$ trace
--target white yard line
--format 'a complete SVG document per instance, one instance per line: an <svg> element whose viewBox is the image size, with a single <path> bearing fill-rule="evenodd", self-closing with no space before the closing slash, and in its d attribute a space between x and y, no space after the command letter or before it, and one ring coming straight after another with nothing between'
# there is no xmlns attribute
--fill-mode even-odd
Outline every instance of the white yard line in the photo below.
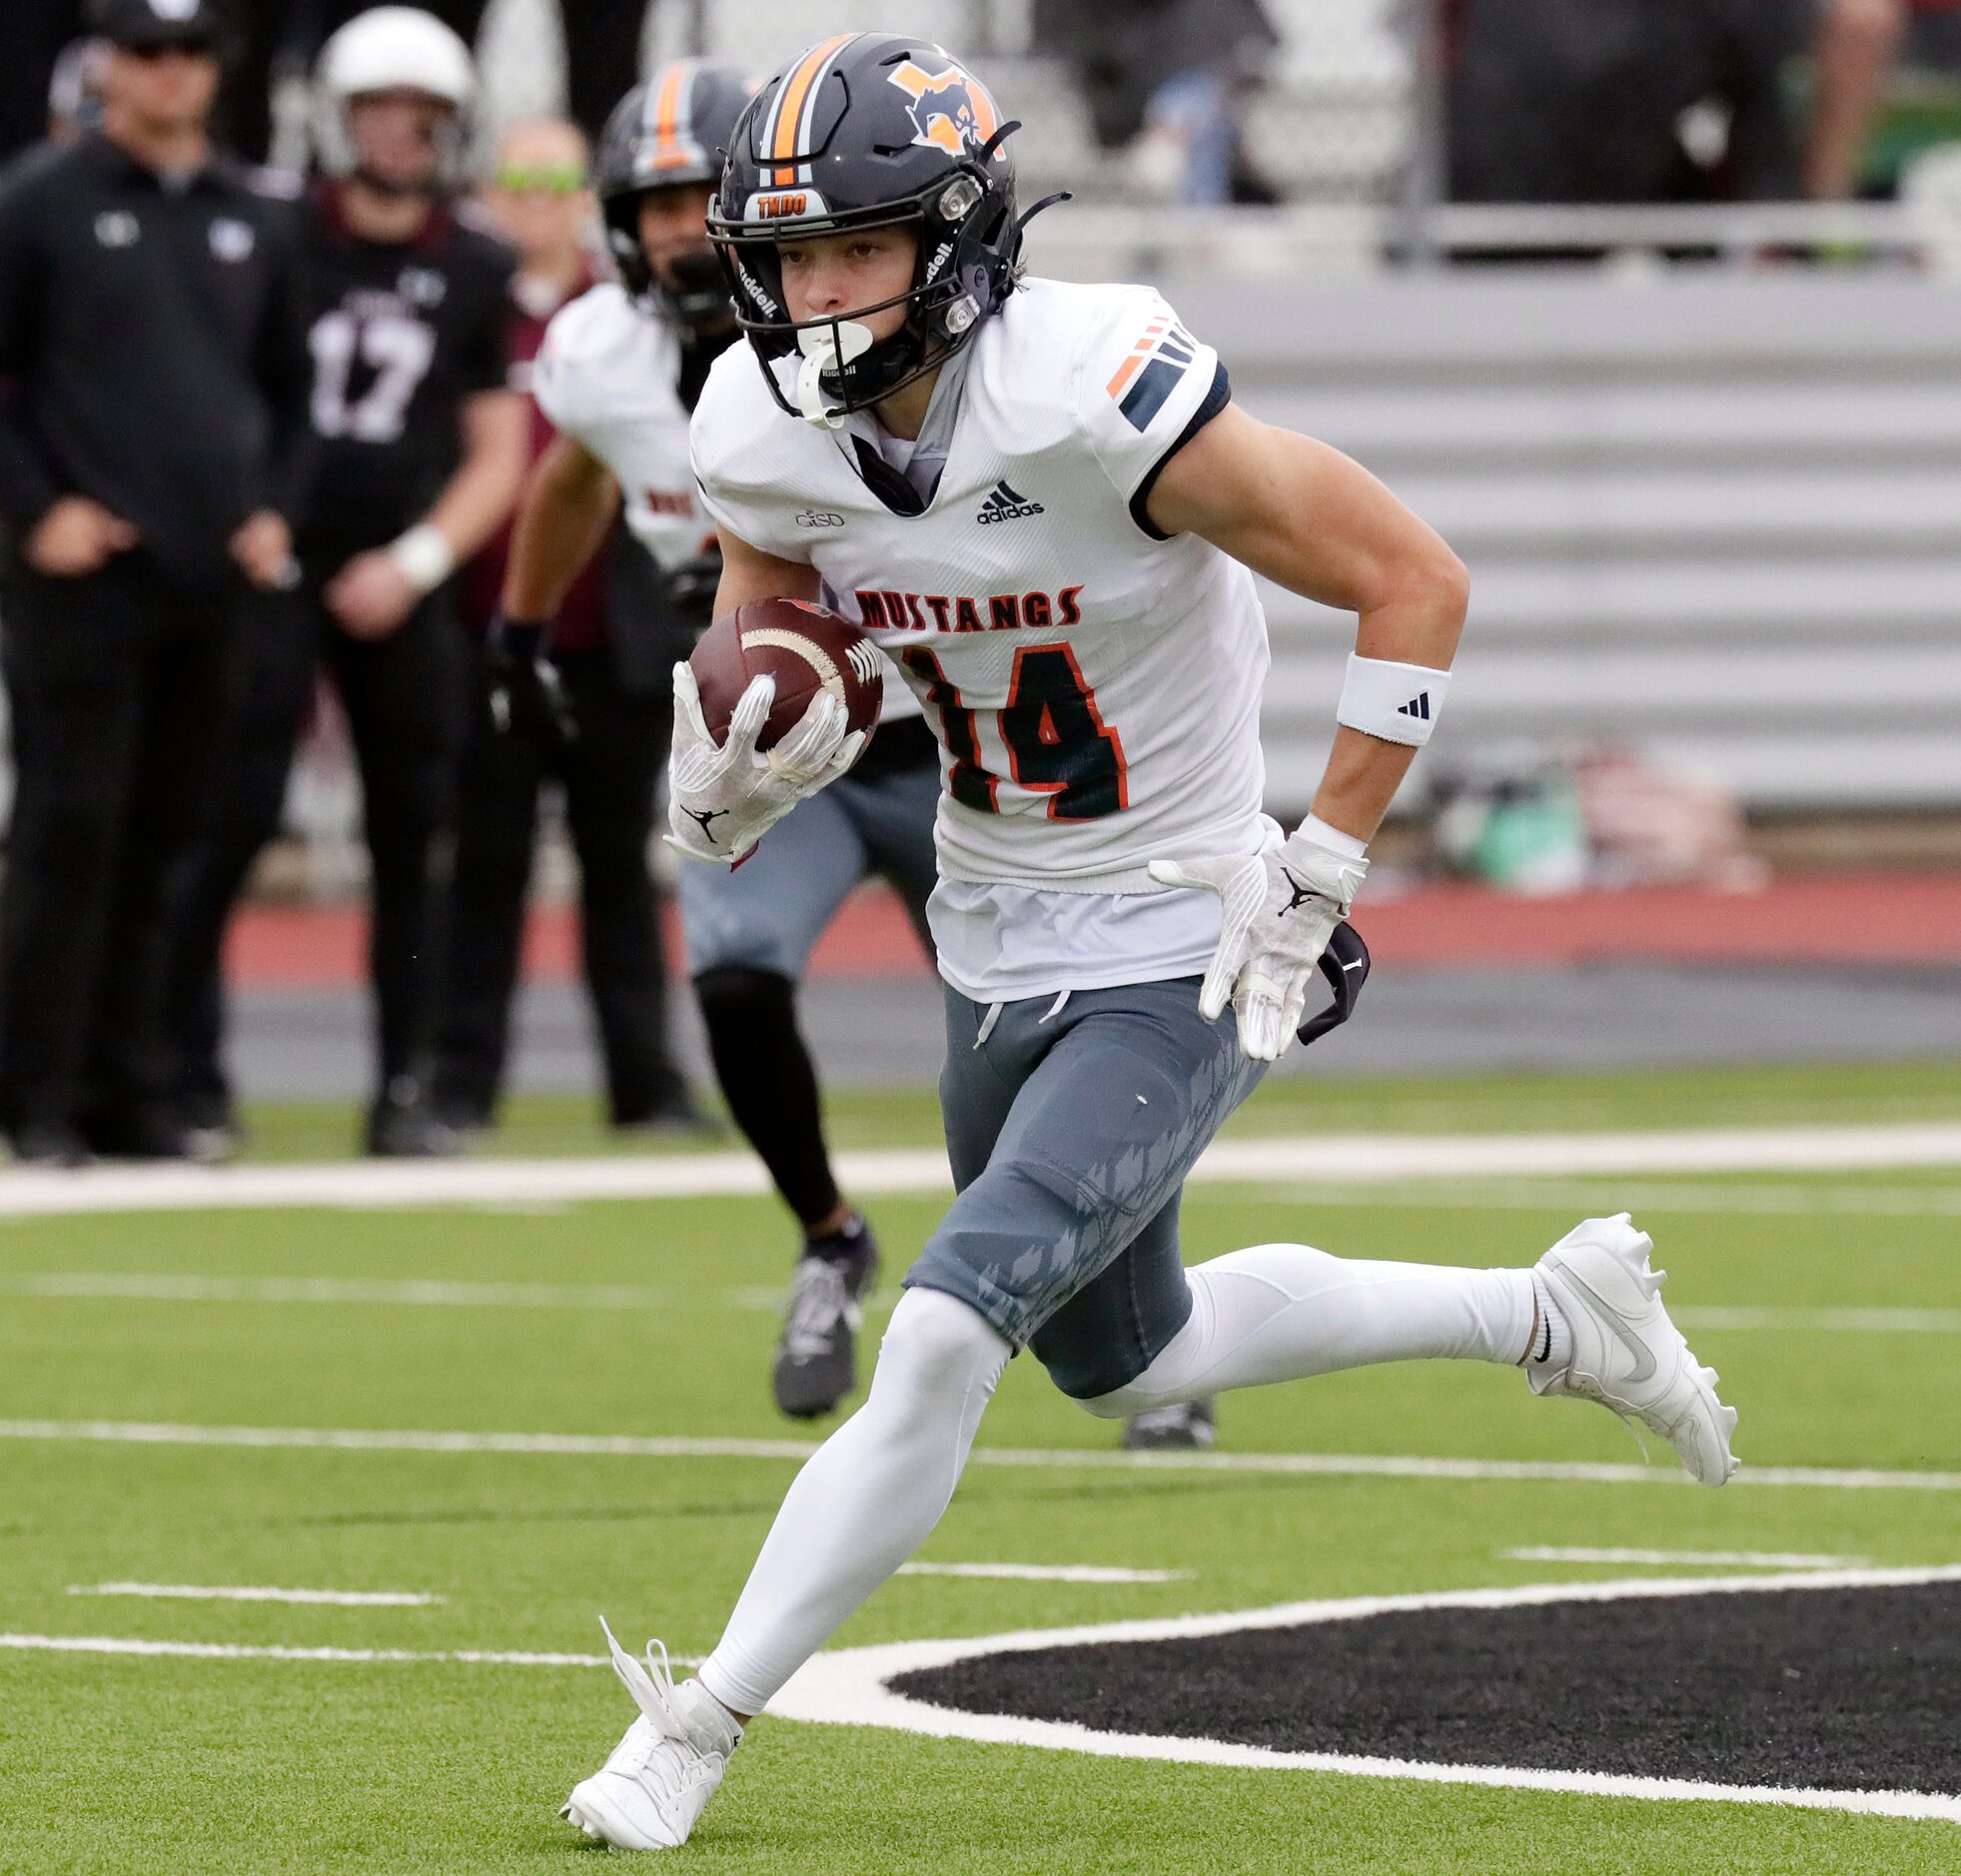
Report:
<svg viewBox="0 0 1961 1876"><path fill-rule="evenodd" d="M973 1639L911 1642L836 1651L815 1656L770 1703L771 1714L809 1722L883 1726L925 1735L1050 1748L1112 1757L1256 1768L1299 1769L1355 1775L1648 1799L1745 1802L1961 1822L1961 1796L1912 1792L1733 1786L1696 1780L1434 1763L1328 1753L1288 1752L1217 1741L1097 1731L1082 1725L958 1711L897 1694L886 1683L901 1674L985 1655L1070 1645L1198 1637L1343 1620L1407 1610L1532 1606L1551 1602L1917 1584L1961 1580L1961 1566L1931 1569L1823 1571L1805 1575L1630 1580L1305 1602L1251 1611L1012 1633Z"/></svg>
<svg viewBox="0 0 1961 1876"><path fill-rule="evenodd" d="M123 1273L53 1272L0 1276L0 1292L63 1300L275 1305L546 1310L653 1310L672 1302L671 1294L646 1286L451 1282L438 1280L364 1280L201 1277ZM1684 1306L1671 1312L1679 1326L1692 1330L1907 1334L1961 1334L1961 1310L1728 1306ZM741 1310L780 1313L787 1293L783 1286L735 1286L691 1299ZM890 1307L890 1295L870 1308Z"/></svg>
<svg viewBox="0 0 1961 1876"><path fill-rule="evenodd" d="M681 1436L353 1428L349 1429L16 1418L0 1420L0 1439L349 1451L801 1461L817 1450L815 1441ZM1688 1480L1673 1464L1476 1459L1381 1454L1202 1452L1126 1452L1109 1448L976 1448L969 1463L1012 1468L1124 1470L1262 1474L1402 1477L1466 1481L1514 1480L1611 1484L1684 1484ZM1733 1484L1848 1489L1961 1491L1961 1472L1746 1464Z"/></svg>
<svg viewBox="0 0 1961 1876"><path fill-rule="evenodd" d="M1607 1547L1520 1546L1498 1552L1508 1560L1649 1566L1680 1565L1805 1570L1860 1567L1868 1563L1867 1558L1826 1554L1725 1550L1678 1550Z"/></svg>
<svg viewBox="0 0 1961 1876"><path fill-rule="evenodd" d="M297 1662L366 1663L450 1663L563 1667L605 1667L610 1659L602 1655L535 1651L455 1650L424 1651L383 1648L308 1647L159 1640L132 1637L70 1636L0 1632L0 1649L142 1656L172 1656L211 1659L259 1659ZM697 1665L696 1657L673 1656L676 1665Z"/></svg>
<svg viewBox="0 0 1961 1876"><path fill-rule="evenodd" d="M0 1277L0 1289L43 1298L169 1302L520 1309L653 1309L673 1301L672 1294L644 1286L459 1282L435 1280L367 1280L206 1277L120 1273L54 1272Z"/></svg>
<svg viewBox="0 0 1961 1876"><path fill-rule="evenodd" d="M1262 1196L1278 1203L1364 1209L1428 1209L1509 1211L1571 1210L1584 1214L1610 1204L1613 1210L1701 1215L1891 1218L1947 1218L1961 1216L1961 1192L1951 1187L1831 1185L1738 1186L1628 1183L1624 1175L1609 1173L1614 1185L1604 1192L1599 1184L1501 1181L1450 1182L1393 1188L1328 1182L1288 1187Z"/></svg>
<svg viewBox="0 0 1961 1876"><path fill-rule="evenodd" d="M66 1172L12 1168L0 1174L0 1216L257 1208L525 1205L764 1194L770 1189L761 1165L745 1154L719 1154L583 1160L381 1162L206 1168L179 1165L97 1168ZM1337 1182L1445 1178L1566 1177L1637 1173L1842 1172L1872 1168L1961 1165L1961 1122L1918 1122L1881 1125L1502 1135L1356 1135L1215 1142L1191 1177L1199 1183ZM936 1147L845 1153L837 1161L840 1185L865 1195L939 1194L950 1187L944 1152Z"/></svg>
<svg viewBox="0 0 1961 1876"><path fill-rule="evenodd" d="M445 1602L445 1597L428 1593L385 1591L350 1591L259 1586L211 1586L120 1581L69 1585L67 1593L73 1595L329 1605L359 1607L427 1607Z"/></svg>
<svg viewBox="0 0 1961 1876"><path fill-rule="evenodd" d="M900 1565L898 1575L1057 1582L1083 1584L1153 1584L1187 1579L1191 1572L1088 1565L1039 1565L1008 1563L964 1563L914 1561Z"/></svg>
<svg viewBox="0 0 1961 1876"><path fill-rule="evenodd" d="M1815 1331L1862 1334L1961 1334L1961 1310L1894 1308L1828 1308L1733 1306L1686 1307L1670 1312L1679 1327L1725 1331Z"/></svg>

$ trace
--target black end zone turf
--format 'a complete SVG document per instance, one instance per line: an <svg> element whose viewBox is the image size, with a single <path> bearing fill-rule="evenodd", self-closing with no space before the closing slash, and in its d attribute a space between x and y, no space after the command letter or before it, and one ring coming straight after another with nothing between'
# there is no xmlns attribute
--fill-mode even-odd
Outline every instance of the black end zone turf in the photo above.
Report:
<svg viewBox="0 0 1961 1876"><path fill-rule="evenodd" d="M978 1657L894 1679L894 1691L954 1709L1078 1723L1096 1730L1230 1741L1277 1749L1776 1786L1961 1792L1961 1583L1699 1595L1487 1609L1434 1609L1193 1639L1087 1645Z"/></svg>

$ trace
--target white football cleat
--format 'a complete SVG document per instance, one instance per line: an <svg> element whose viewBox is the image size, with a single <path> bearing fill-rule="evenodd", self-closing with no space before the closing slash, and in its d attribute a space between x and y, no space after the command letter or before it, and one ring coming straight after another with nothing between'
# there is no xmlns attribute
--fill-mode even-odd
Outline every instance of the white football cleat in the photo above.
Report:
<svg viewBox="0 0 1961 1876"><path fill-rule="evenodd" d="M617 1850L652 1850L682 1846L722 1778L743 1728L696 1680L675 1686L662 1643L649 1641L644 1666L624 1652L602 1619L615 1670L641 1711L599 1771L576 1785L559 1814L587 1836Z"/></svg>
<svg viewBox="0 0 1961 1876"><path fill-rule="evenodd" d="M1738 1414L1716 1396L1717 1373L1698 1364L1658 1298L1665 1274L1650 1269L1651 1240L1623 1214L1582 1222L1542 1256L1534 1271L1571 1328L1573 1358L1561 1373L1529 1376L1534 1393L1589 1399L1642 1423L1670 1445L1697 1482L1713 1487L1726 1483L1739 1467L1729 1445Z"/></svg>

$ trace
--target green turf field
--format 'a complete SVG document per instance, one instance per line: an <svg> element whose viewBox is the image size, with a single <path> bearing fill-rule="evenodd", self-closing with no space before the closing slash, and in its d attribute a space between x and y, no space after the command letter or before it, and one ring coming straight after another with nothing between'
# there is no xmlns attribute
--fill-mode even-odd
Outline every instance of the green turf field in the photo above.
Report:
<svg viewBox="0 0 1961 1876"><path fill-rule="evenodd" d="M253 1427L798 1439L766 1404L771 1299L792 1247L771 1203L736 1199L501 1209L166 1213L0 1221L0 1419ZM677 1655L705 1652L792 1470L793 1458L213 1445L0 1437L0 1632L296 1649L595 1653L601 1610L625 1639L660 1633ZM210 1658L0 1647L0 1871L521 1871L596 1867L553 1812L613 1743L632 1709L604 1668L418 1659ZM1729 1803L1668 1803L1138 1762L764 1720L677 1866L712 1871L1279 1871L1947 1872L1961 1870L1961 1826ZM1243 1608L1305 1598L1602 1577L1625 1569L1507 1557L1525 1545L1815 1553L1903 1565L1961 1564L1961 1490L1764 1485L1502 1480L975 1464L926 1557L1182 1571L1169 1583L895 1580L839 1636L839 1645ZM1189 1257L1287 1236L1353 1255L1522 1264L1584 1213L1635 1203L1699 1353L1721 1368L1745 1463L1961 1473L1961 1170L1299 1189L1205 1187L1187 1202ZM1961 1069L1883 1069L1276 1086L1235 1124L1240 1132L1553 1130L1961 1119ZM1426 1364L1228 1399L1221 1433L1228 1451L1628 1462L1632 1437L1598 1409L1534 1401L1509 1373ZM1019 1360L981 1431L982 1448L1110 1449L1115 1429L1080 1414ZM424 1595L420 1604L356 1606L70 1594L101 1583L272 1586ZM934 1140L925 1091L844 1103L834 1131L852 1146ZM293 1109L257 1117L261 1155L322 1155L345 1142L346 1115ZM576 1107L537 1102L513 1116L513 1151L599 1151ZM940 1209L912 1197L871 1204L895 1276Z"/></svg>

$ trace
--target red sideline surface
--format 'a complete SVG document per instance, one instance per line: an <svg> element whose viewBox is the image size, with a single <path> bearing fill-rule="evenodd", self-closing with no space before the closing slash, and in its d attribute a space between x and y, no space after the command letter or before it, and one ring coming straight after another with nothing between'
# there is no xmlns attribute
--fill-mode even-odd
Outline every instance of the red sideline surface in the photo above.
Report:
<svg viewBox="0 0 1961 1876"><path fill-rule="evenodd" d="M1857 961L1905 964L1961 965L1961 874L1822 874L1780 880L1759 891L1728 893L1689 887L1655 887L1528 898L1468 884L1433 885L1363 903L1356 921L1379 964L1525 968L1617 959L1644 959L1691 963L1833 964ZM357 907L250 909L235 922L227 957L235 982L294 988L353 984L365 974L365 914ZM880 886L855 894L819 944L812 964L815 975L872 976L924 972L930 968L895 897ZM554 908L533 913L525 944L525 974L533 980L570 979L577 969L577 925L570 910ZM681 941L670 912L669 951L678 968Z"/></svg>

